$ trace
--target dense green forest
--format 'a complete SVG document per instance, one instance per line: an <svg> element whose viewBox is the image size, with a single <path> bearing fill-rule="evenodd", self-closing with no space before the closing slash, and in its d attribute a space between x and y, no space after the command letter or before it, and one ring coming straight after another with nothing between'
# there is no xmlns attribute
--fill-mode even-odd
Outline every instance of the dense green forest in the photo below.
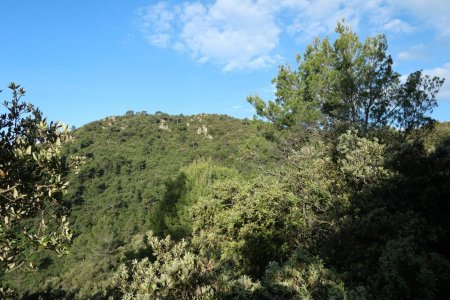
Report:
<svg viewBox="0 0 450 300"><path fill-rule="evenodd" d="M346 25L338 24L336 41L316 39L298 59L298 67L282 66L273 82L277 89L274 101L266 101L256 96L247 98L257 111L254 120L242 120L223 115L201 114L190 116L128 111L124 116L113 116L70 130L57 123L48 123L39 110L21 100L26 91L11 83L12 101L5 103L6 112L1 114L0 194L1 198L0 223L2 297L32 299L450 299L450 123L439 123L430 118L443 79L414 72L403 82L393 68L385 37L381 35L361 41Z"/></svg>

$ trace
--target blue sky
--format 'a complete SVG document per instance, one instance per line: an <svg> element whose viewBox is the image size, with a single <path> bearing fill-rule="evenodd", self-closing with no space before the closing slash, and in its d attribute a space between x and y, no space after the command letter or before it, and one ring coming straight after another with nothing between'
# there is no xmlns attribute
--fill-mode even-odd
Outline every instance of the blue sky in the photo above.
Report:
<svg viewBox="0 0 450 300"><path fill-rule="evenodd" d="M253 0L182 1L104 0L0 0L0 89L5 89L0 95L1 100L10 99L6 85L13 80L27 89L26 100L40 107L50 120L60 120L68 124L78 126L111 115L123 115L127 110L155 112L162 111L172 114L219 113L240 117L251 117L254 113L245 100L248 95L257 94L266 99L272 99L274 90L270 82L277 73L277 66L283 64L295 65L295 54L301 54L314 37L333 36L336 21L343 18L362 38L379 33L386 34L389 44L389 53L393 56L396 71L405 74L421 69L428 74L448 78L439 95L439 106L432 115L439 120L450 120L450 0L399 0L395 1L369 0L321 0L317 1L295 0Z"/></svg>

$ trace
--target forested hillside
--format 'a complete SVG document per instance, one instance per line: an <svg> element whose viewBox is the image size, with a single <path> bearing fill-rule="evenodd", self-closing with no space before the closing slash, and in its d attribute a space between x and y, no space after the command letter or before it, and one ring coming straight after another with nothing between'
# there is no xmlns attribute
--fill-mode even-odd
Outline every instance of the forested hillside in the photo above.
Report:
<svg viewBox="0 0 450 300"><path fill-rule="evenodd" d="M86 125L72 132L74 140L65 150L67 154L85 156L85 162L78 173L69 175L70 188L64 199L71 208L70 227L75 239L69 249L70 254L61 258L50 256L41 258L39 272L10 274L7 278L18 292L42 290L50 283L54 286L61 286L68 291L80 291L80 295L91 296L102 291L117 266L124 258L134 235L151 230L160 233L171 233L166 221L161 213L161 205L175 205L176 199L171 199L174 189L179 189L186 171L179 169L194 163L194 168L199 165L200 171L210 171L213 167L213 163L237 169L235 173L248 179L261 170L274 164L271 152L272 145L257 133L257 123L246 120L241 120L222 115L171 116L161 113L154 115L128 113L127 116L110 117ZM200 188L208 188L215 179L212 174L210 179L205 179Z"/></svg>
<svg viewBox="0 0 450 300"><path fill-rule="evenodd" d="M382 34L362 41L346 24L338 23L336 41L316 39L298 59L298 67L283 66L273 81L276 88L275 99L269 101L253 95L247 99L257 112L253 120L241 120L222 115L171 116L160 112L151 115L132 112L90 123L71 132L45 120L39 111L20 102L21 89L12 84L13 101L5 106L11 111L2 115L2 152L0 167L2 206L0 222L2 285L12 289L1 291L5 297L29 299L196 299L450 299L450 125L434 121L429 115L437 105L436 97L445 79L414 72L404 79L393 68L393 60L387 53L387 42ZM50 215L54 219L50 226L44 222ZM50 227L52 234L44 234Z"/></svg>

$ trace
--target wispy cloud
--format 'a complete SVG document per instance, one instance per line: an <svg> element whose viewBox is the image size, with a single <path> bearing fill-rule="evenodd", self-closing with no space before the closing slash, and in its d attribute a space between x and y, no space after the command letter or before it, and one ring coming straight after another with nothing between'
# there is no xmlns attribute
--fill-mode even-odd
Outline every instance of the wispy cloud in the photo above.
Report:
<svg viewBox="0 0 450 300"><path fill-rule="evenodd" d="M138 8L138 13L140 20L139 25L141 30L144 34L146 38L151 44L162 47L165 47L169 45L173 33L172 26L172 22L176 14L164 3L162 2L152 6Z"/></svg>
<svg viewBox="0 0 450 300"><path fill-rule="evenodd" d="M292 15L292 19L287 27L287 32L292 35L297 35L298 38L309 38L328 33L333 31L336 25L336 22L345 19L347 24L356 30L359 25L359 16L361 11L367 11L367 5L362 1L325 0L311 1L284 0L282 3L282 7L288 11Z"/></svg>
<svg viewBox="0 0 450 300"><path fill-rule="evenodd" d="M138 10L141 21L141 29L150 43L156 46L169 47L179 50L186 51L197 61L201 63L209 62L218 63L226 72L238 69L255 69L268 67L278 62L280 57L271 51L277 47L281 30L275 21L275 15L271 5L265 1L219 0L210 5L205 5L198 2L187 2L170 8L162 3L147 7Z"/></svg>
<svg viewBox="0 0 450 300"><path fill-rule="evenodd" d="M403 60L415 60L423 58L426 56L426 49L424 45L422 44L417 44L405 50L398 53L398 59Z"/></svg>
<svg viewBox="0 0 450 300"><path fill-rule="evenodd" d="M391 5L394 12L408 12L412 14L416 17L424 21L437 30L440 36L445 37L450 37L450 2L447 0L398 0L396 1L391 1L390 5Z"/></svg>
<svg viewBox="0 0 450 300"><path fill-rule="evenodd" d="M393 19L386 23L383 27L386 31L387 30L397 33L409 33L413 31L414 31L415 28L406 22L399 19Z"/></svg>
<svg viewBox="0 0 450 300"><path fill-rule="evenodd" d="M266 68L277 64L283 59L277 52L283 32L300 41L309 40L314 36L328 34L334 30L337 21L345 18L347 24L357 31L361 23L371 26L370 32L385 32L399 34L411 34L419 29L419 25L411 23L406 16L413 15L427 25L437 28L442 36L450 35L450 5L448 0L400 0L396 1L378 0L213 0L209 2L188 1L173 5L162 2L138 9L139 26L149 43L155 46L170 48L187 54L200 63L212 63L218 65L225 71ZM417 57L418 52L404 50L398 54L398 58L406 60Z"/></svg>
<svg viewBox="0 0 450 300"><path fill-rule="evenodd" d="M198 3L184 5L182 19L184 24L180 36L184 43L194 56L202 61L217 60L226 71L237 69L252 69L263 68L273 64L276 60L275 56L271 55L271 51L277 47L280 30L275 21L273 13L268 7L257 2L237 0L219 1L210 6L204 6Z"/></svg>

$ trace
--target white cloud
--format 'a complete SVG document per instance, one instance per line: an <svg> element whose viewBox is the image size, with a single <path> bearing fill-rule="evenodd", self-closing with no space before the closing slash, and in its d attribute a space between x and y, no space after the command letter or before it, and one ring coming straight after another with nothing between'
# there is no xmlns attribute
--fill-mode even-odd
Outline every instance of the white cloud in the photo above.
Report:
<svg viewBox="0 0 450 300"><path fill-rule="evenodd" d="M439 101L450 101L450 63L445 63L442 67L438 67L433 69L429 69L423 70L423 73L432 76L437 76L441 78L445 78L445 81L439 92L438 97Z"/></svg>
<svg viewBox="0 0 450 300"><path fill-rule="evenodd" d="M309 35L320 34L331 32L334 28L337 20L345 18L347 22L353 29L357 30L362 20L366 23L370 23L374 26L373 30L380 31L380 30L398 33L411 33L418 29L417 24L412 25L406 18L413 16L417 21L421 21L420 26L424 25L423 21L438 31L441 36L450 36L450 0L398 0L394 1L382 0L317 0L313 1L309 0L279 0L281 6L292 11L294 16L294 21L289 23L291 32L302 32Z"/></svg>
<svg viewBox="0 0 450 300"><path fill-rule="evenodd" d="M150 43L165 47L169 46L175 49L186 51L199 63L212 62L217 63L226 71L241 69L257 69L272 66L280 57L271 53L278 45L279 37L281 30L275 22L275 13L272 1L228 0L219 0L210 5L205 5L198 2L187 2L170 10L166 5L162 3L139 10L143 31ZM177 28L177 32L173 33L173 28Z"/></svg>
<svg viewBox="0 0 450 300"><path fill-rule="evenodd" d="M414 27L407 23L399 19L392 19L383 26L384 29L387 30L397 33L408 33L413 31L414 29Z"/></svg>
<svg viewBox="0 0 450 300"><path fill-rule="evenodd" d="M149 42L154 45L162 47L166 47L169 44L171 37L170 33L172 29L172 22L175 16L173 12L169 9L165 3L161 2L153 6L138 8L138 14L140 18L140 22L139 25L141 30L144 34Z"/></svg>
<svg viewBox="0 0 450 300"><path fill-rule="evenodd" d="M421 29L422 25L435 27L441 36L450 36L450 2L446 0L401 0L395 1L377 0L231 0L212 0L208 1L186 1L176 5L171 5L164 2L138 9L139 22L141 30L150 44L161 47L168 47L189 55L197 62L218 64L225 71L266 68L281 62L277 51L283 32L302 42L310 42L312 37L325 35L333 32L337 22L344 18L354 31L358 31L362 23L371 34L384 31L401 34L410 34L416 30ZM399 53L398 58L404 60L419 58L420 52L410 48Z"/></svg>
<svg viewBox="0 0 450 300"><path fill-rule="evenodd" d="M406 10L412 13L417 17L424 20L436 28L441 36L450 36L450 2L447 0L399 0L397 1L393 1L393 5L402 10Z"/></svg>
<svg viewBox="0 0 450 300"><path fill-rule="evenodd" d="M293 19L287 27L287 32L291 34L299 34L301 38L309 39L313 37L332 32L336 26L337 21L339 21L345 18L347 24L351 26L355 31L359 25L359 13L364 10L366 5L363 1L355 0L350 1L336 0L320 0L316 1L296 0L284 0L282 3L282 7L289 11L289 13L293 15Z"/></svg>
<svg viewBox="0 0 450 300"><path fill-rule="evenodd" d="M299 38L305 38L309 40L314 36L333 31L338 21L345 17L347 24L356 30L359 23L358 13L362 10L374 9L375 4L371 0L368 4L361 0L344 1L340 0L320 0L316 1L298 0L216 0L209 4L205 4L198 2L187 2L171 7L163 2L139 9L140 27L146 38L152 45L171 48L188 53L199 63L212 62L218 64L226 71L249 69L258 69L272 66L280 62L281 56L273 52L278 46L282 28L287 28L286 32Z"/></svg>
<svg viewBox="0 0 450 300"><path fill-rule="evenodd" d="M220 0L210 6L206 7L199 3L185 4L182 17L184 23L180 36L184 43L190 50L194 57L204 60L212 59L219 62L226 71L237 69L254 69L267 67L273 63L273 57L269 54L278 44L279 29L275 22L273 13L264 5L257 2L237 0L226 1Z"/></svg>
<svg viewBox="0 0 450 300"><path fill-rule="evenodd" d="M169 34L159 33L155 33L157 34L154 34L147 36L147 40L152 44L163 47L167 46L171 38Z"/></svg>

